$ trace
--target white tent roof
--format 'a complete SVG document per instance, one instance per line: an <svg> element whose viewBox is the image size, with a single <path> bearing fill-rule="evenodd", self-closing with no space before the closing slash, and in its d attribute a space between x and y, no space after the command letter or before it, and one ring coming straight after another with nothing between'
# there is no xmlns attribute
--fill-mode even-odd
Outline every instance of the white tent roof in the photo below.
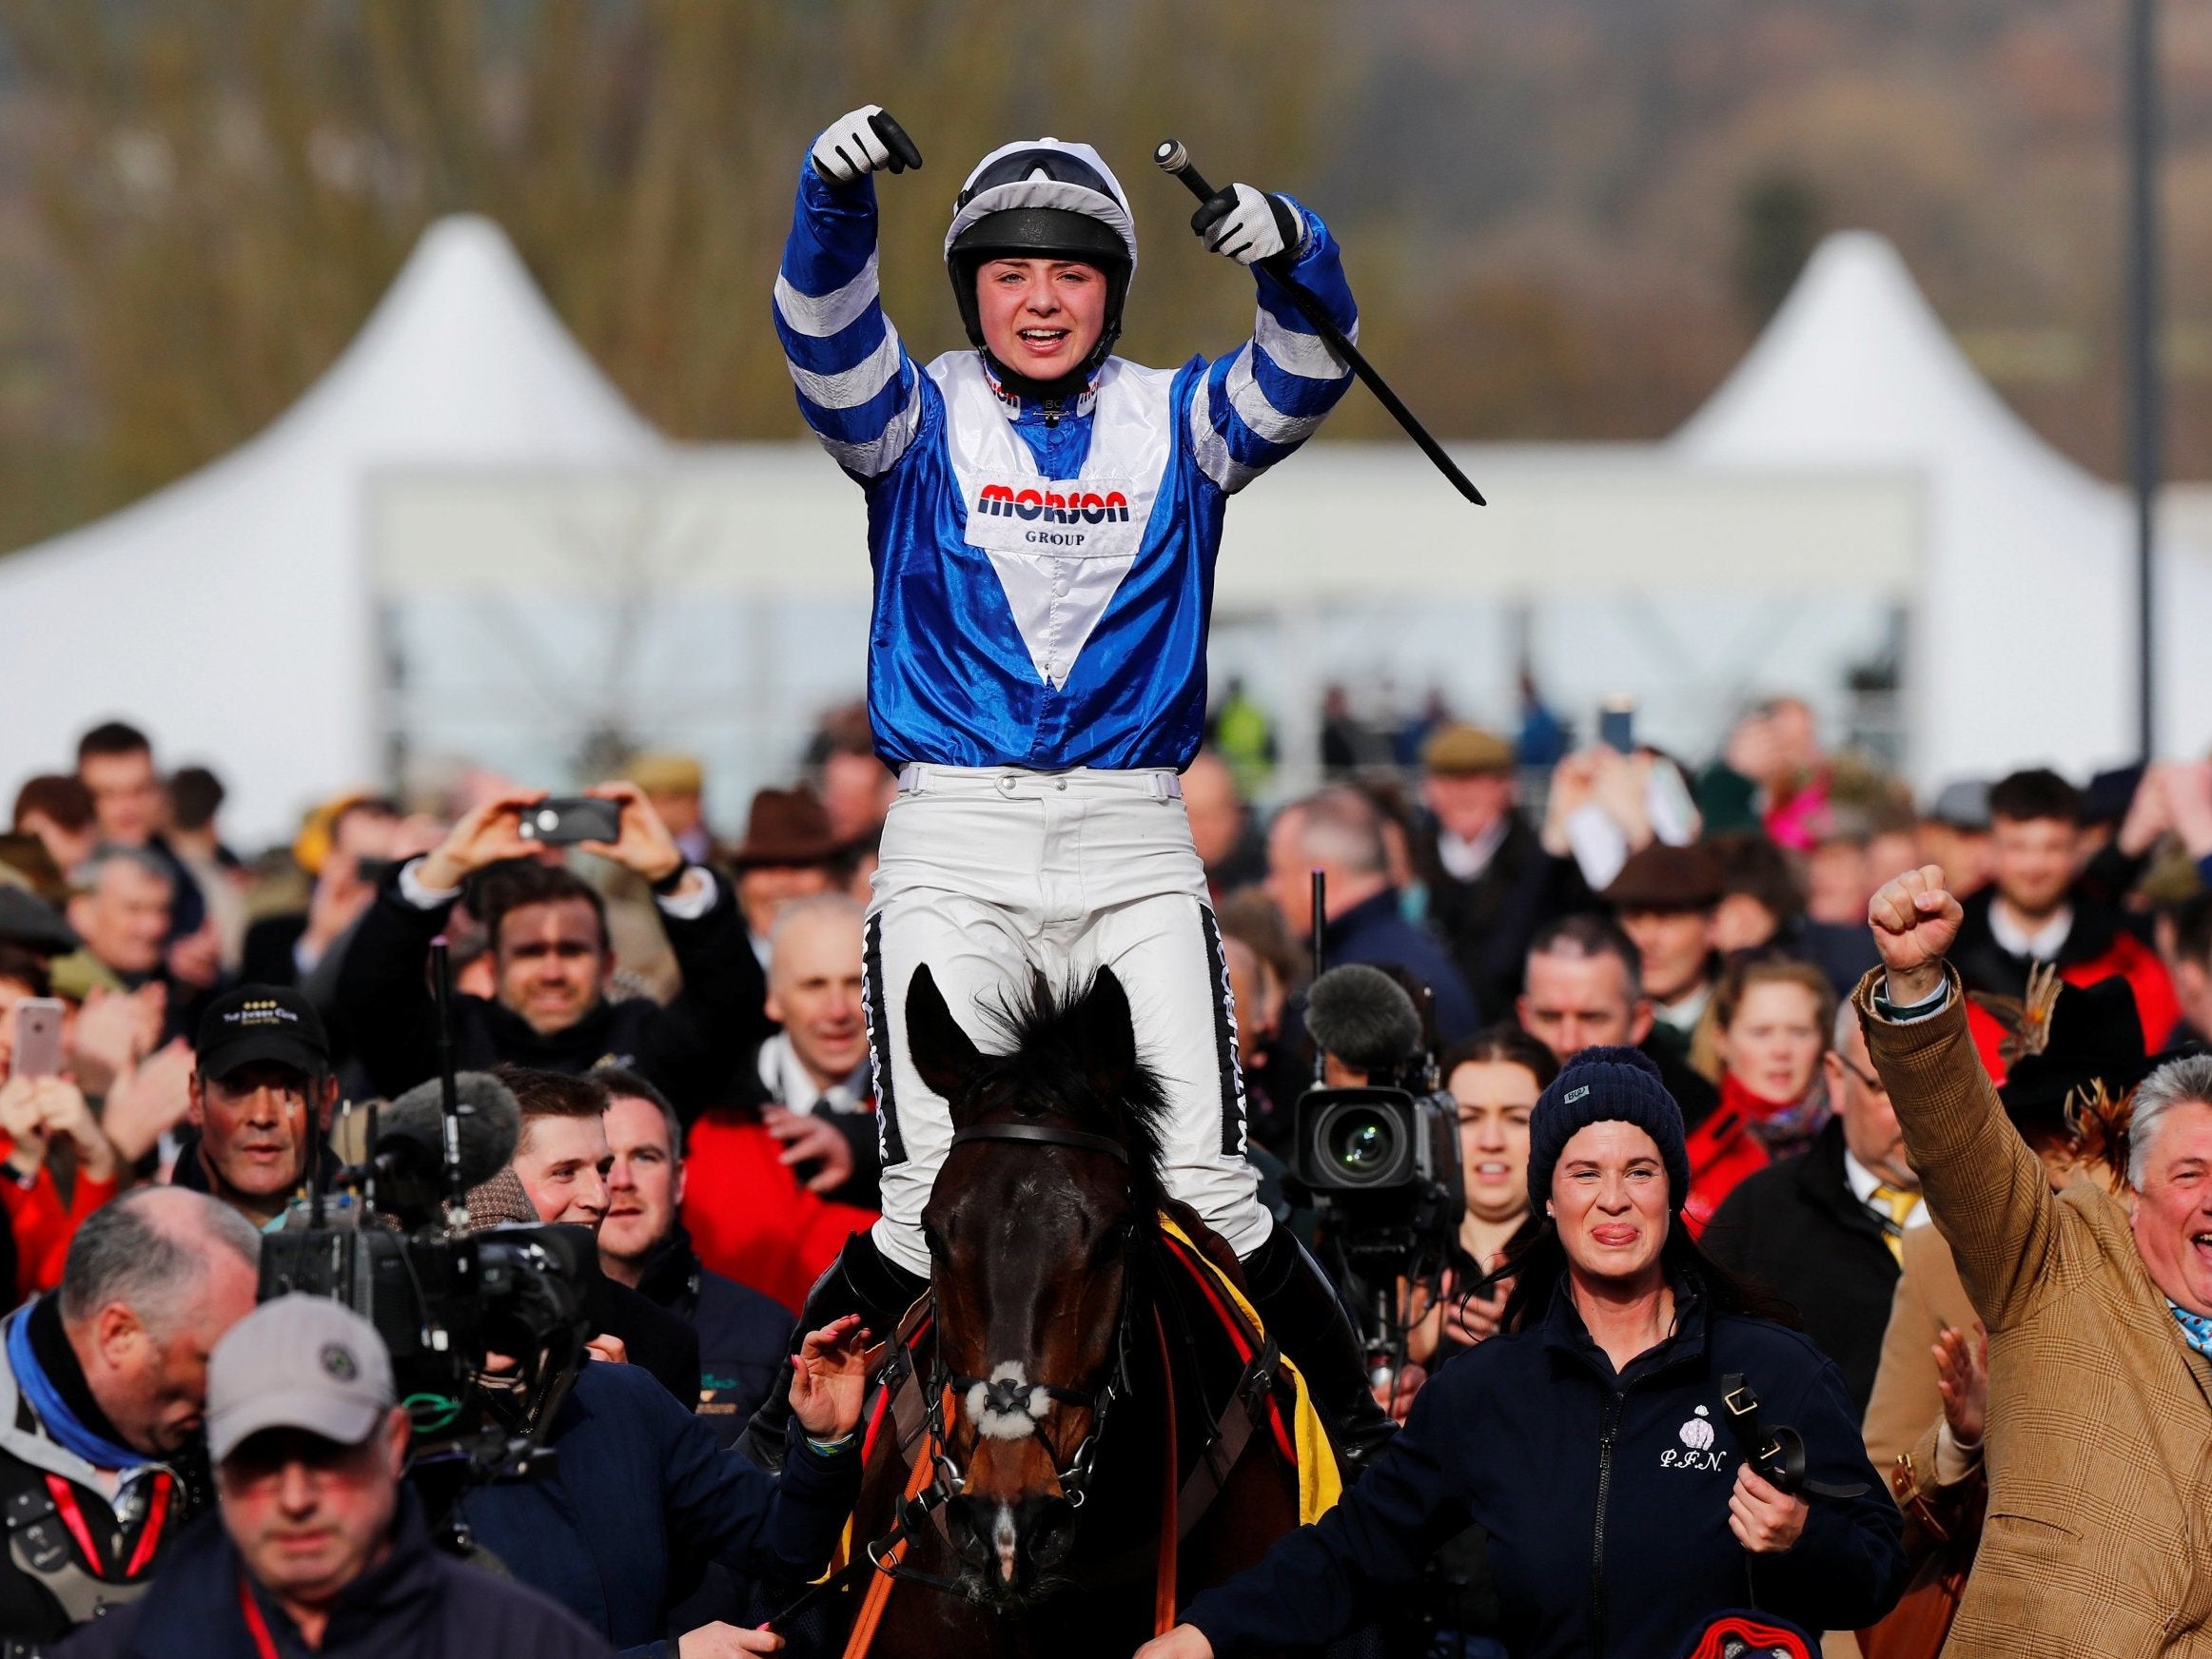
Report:
<svg viewBox="0 0 2212 1659"><path fill-rule="evenodd" d="M662 445L562 328L500 229L485 218L461 215L433 224L349 349L295 407L240 450L110 517L0 561L0 616L9 619L6 719L0 721L0 786L71 763L76 735L102 717L123 716L147 730L165 765L210 761L230 789L225 823L248 837L287 833L307 799L382 775L375 736L374 616L364 562L366 478L393 464L633 463L653 458Z"/></svg>
<svg viewBox="0 0 2212 1659"><path fill-rule="evenodd" d="M1957 775L1993 775L2015 765L2049 762L2076 774L2124 761L2135 751L2132 520L2121 493L2090 477L2038 439L1975 373L1924 299L1892 244L1868 232L1830 236L1752 352L1673 441L1694 463L1800 468L1912 467L1928 480L1928 539L1909 633L1910 770L1924 788ZM2159 567L2159 709L2166 747L2195 749L2212 735L2212 655L2198 645L2212 625L2212 567L2201 553L2169 537Z"/></svg>

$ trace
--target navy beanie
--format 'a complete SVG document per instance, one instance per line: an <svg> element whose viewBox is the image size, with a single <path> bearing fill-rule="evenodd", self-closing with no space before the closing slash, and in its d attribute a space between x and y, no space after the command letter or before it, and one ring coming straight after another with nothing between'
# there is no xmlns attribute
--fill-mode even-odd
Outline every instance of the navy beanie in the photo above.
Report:
<svg viewBox="0 0 2212 1659"><path fill-rule="evenodd" d="M1548 1200L1554 1169L1566 1144L1580 1129L1594 1122L1617 1121L1632 1123L1649 1134L1659 1149L1669 1178L1669 1209L1679 1212L1688 1198L1691 1177L1683 1118L1679 1106L1666 1087L1655 1062L1634 1046L1593 1046L1576 1053L1541 1095L1531 1116L1528 1179L1532 1203L1539 1215Z"/></svg>

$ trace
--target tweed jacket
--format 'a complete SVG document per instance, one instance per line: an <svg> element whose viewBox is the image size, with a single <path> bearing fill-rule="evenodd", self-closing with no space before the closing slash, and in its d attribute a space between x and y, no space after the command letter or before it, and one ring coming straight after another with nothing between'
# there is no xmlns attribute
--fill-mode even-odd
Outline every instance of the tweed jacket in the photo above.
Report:
<svg viewBox="0 0 2212 1659"><path fill-rule="evenodd" d="M1947 1659L2212 1659L2212 1396L2136 1249L2126 1208L2097 1183L2080 1180L2054 1197L2042 1164L2010 1125L1972 1045L1956 971L1948 969L1952 996L1939 1015L1906 1025L1874 1013L1882 970L1868 974L1854 995L1872 1059L1889 1090L1935 1222L1950 1242L1965 1287L1990 1334L1989 1513L1977 1564L1945 1652Z"/></svg>

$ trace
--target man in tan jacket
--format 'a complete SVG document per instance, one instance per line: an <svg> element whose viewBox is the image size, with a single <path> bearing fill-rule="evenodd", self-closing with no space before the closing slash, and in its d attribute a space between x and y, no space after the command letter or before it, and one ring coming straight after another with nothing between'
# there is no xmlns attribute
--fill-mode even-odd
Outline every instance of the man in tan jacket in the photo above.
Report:
<svg viewBox="0 0 2212 1659"><path fill-rule="evenodd" d="M1945 962L1962 913L1932 865L1889 884L1873 899L1869 917L1883 962L1855 993L1873 1060L1891 1096L1937 1224L1950 1240L1965 1286L1989 1332L1988 1520L1976 1569L1946 1651L1949 1659L2123 1659L2212 1654L2212 1059L2182 1059L2160 1068L2139 1087L2124 1200L2084 1179L2054 1197L2043 1165L2010 1125L1971 1044L1958 976Z"/></svg>

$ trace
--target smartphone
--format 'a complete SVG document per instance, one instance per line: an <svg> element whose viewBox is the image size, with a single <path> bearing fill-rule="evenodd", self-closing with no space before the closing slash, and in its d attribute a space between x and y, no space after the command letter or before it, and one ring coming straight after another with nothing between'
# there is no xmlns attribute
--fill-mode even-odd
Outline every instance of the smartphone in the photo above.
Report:
<svg viewBox="0 0 2212 1659"><path fill-rule="evenodd" d="M588 842L614 843L619 839L620 802L596 797L552 797L520 810L519 832L522 838L551 845L571 845Z"/></svg>
<svg viewBox="0 0 2212 1659"><path fill-rule="evenodd" d="M1623 754L1635 752L1635 722L1637 704L1633 696L1616 693L1606 698L1599 709L1598 742Z"/></svg>
<svg viewBox="0 0 2212 1659"><path fill-rule="evenodd" d="M64 1002L51 998L27 998L15 1004L12 1041L11 1077L41 1078L58 1075L61 1070Z"/></svg>

